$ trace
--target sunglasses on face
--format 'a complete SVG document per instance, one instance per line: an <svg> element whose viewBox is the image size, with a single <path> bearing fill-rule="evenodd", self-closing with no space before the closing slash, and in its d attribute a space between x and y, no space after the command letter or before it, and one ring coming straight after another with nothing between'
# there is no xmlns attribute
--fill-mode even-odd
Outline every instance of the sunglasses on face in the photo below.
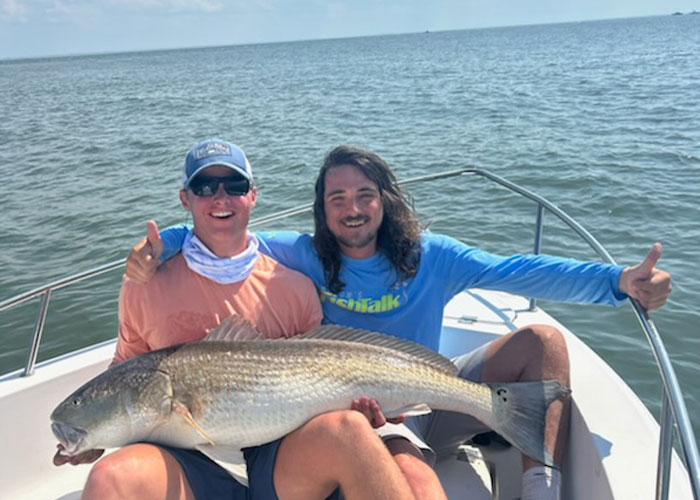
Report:
<svg viewBox="0 0 700 500"><path fill-rule="evenodd" d="M211 177L200 175L195 178L189 185L189 189L198 197L213 197L218 190L220 184L223 184L225 192L229 195L236 196L244 196L250 191L250 182L246 179L238 176L228 177Z"/></svg>

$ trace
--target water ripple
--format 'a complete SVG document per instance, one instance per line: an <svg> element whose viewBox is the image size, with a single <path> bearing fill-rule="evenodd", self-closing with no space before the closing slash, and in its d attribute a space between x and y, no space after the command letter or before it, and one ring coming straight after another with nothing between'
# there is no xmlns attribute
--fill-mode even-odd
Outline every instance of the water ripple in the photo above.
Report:
<svg viewBox="0 0 700 500"><path fill-rule="evenodd" d="M691 415L700 412L699 370L700 272L698 268L700 149L697 48L700 44L700 16L666 16L653 18L159 52L0 62L0 167L5 185L0 205L6 218L0 229L2 299L63 276L122 257L143 233L146 219L155 218L162 227L188 219L177 198L182 160L187 147L205 136L230 138L248 151L260 191L256 216L295 206L312 197L312 182L323 154L338 143L352 143L378 150L403 178L472 165L488 168L540 193L573 214L625 265L639 263L656 238L665 244L661 263L674 275L674 292L668 306L655 316L684 387ZM435 231L449 232L492 251L504 253L531 250L535 207L484 181L475 178L412 188L419 210ZM547 304L547 308L574 330L619 371L655 412L660 386L645 342L628 310ZM101 282L55 293L42 358L115 335L119 272ZM22 365L34 319L33 303L0 317L4 348L0 354L0 372ZM592 252L549 215L543 243L547 251L593 259Z"/></svg>

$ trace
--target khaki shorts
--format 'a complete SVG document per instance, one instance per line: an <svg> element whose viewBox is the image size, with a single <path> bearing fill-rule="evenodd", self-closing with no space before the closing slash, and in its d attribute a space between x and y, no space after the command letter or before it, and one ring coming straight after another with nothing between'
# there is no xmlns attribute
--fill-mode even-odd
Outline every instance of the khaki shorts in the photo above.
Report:
<svg viewBox="0 0 700 500"><path fill-rule="evenodd" d="M488 432L490 428L475 418L464 414L440 410L436 410L428 414L407 418L403 424L394 424L388 423L376 430L377 434L385 441L395 438L405 438L422 451L427 463L433 466L436 460L448 455L454 451L457 447L477 434ZM462 378L477 382L481 381L481 376L485 354L490 342L476 349L452 360L459 370L458 375Z"/></svg>

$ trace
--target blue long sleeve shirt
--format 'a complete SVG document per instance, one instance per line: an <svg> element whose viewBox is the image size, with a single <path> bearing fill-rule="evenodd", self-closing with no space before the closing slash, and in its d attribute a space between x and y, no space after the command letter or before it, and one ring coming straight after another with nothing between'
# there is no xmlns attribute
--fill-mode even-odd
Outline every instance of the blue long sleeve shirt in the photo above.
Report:
<svg viewBox="0 0 700 500"><path fill-rule="evenodd" d="M261 251L288 267L302 272L313 281L319 293L325 322L379 331L417 342L435 350L439 349L440 333L444 306L458 293L469 288L493 289L532 297L570 302L616 305L628 297L617 288L622 267L596 262L586 262L545 255L528 255L498 256L467 245L450 237L426 232L421 237L421 258L417 274L409 280L399 281L390 261L382 252L361 260L342 256L340 278L346 285L340 293L334 295L326 285L324 271L313 246L311 235L288 231L258 233ZM166 259L178 253L187 230L183 225L164 230L161 236L165 247L161 258Z"/></svg>

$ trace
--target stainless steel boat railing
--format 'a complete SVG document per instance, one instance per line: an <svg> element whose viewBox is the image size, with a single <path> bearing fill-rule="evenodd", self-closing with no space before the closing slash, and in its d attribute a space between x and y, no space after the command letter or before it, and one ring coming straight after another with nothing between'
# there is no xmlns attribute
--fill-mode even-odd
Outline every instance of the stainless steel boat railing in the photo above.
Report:
<svg viewBox="0 0 700 500"><path fill-rule="evenodd" d="M659 454L657 472L657 486L655 499L668 500L673 439L673 428L677 431L680 451L688 472L694 499L700 500L700 463L697 445L679 383L662 340L655 326L642 306L634 300L630 300L634 312L647 338L656 361L662 381L663 389L661 405ZM533 252L540 254L545 210L551 213L573 230L607 263L617 264L605 248L582 226L562 210L544 198L504 178L480 168L466 168L412 178L400 182L401 186L460 176L482 176L536 203L537 207ZM70 276L0 302L0 312L26 302L36 297L41 297L39 309L27 361L22 376L33 374L52 291L110 272L124 265L126 259L120 259L75 275ZM252 220L250 228L311 211L312 205L306 204ZM534 297L530 301L530 310L536 309L536 303Z"/></svg>

